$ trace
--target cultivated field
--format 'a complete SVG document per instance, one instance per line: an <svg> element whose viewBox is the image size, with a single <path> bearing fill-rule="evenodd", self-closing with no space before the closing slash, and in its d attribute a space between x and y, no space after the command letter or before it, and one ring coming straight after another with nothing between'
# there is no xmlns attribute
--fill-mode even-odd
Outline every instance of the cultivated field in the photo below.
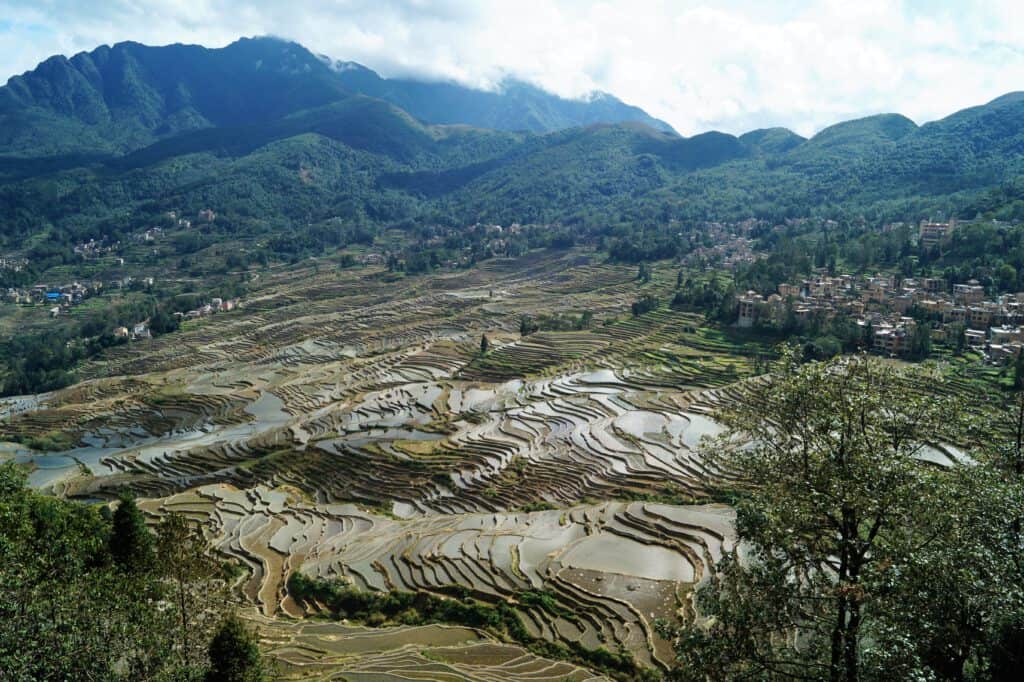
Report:
<svg viewBox="0 0 1024 682"><path fill-rule="evenodd" d="M371 591L397 590L446 595L456 586L482 602L510 605L531 637L584 649L628 653L642 666L659 669L671 659L670 645L656 634L655 621L692 617L688 596L708 564L732 547L729 509L709 499L709 483L724 479L695 451L702 436L719 432L708 413L733 395L767 347L738 343L703 327L700 317L663 308L635 318L629 306L644 293L670 298L675 272L658 272L649 284L638 283L635 268L604 263L593 252L536 253L515 261L494 260L468 271L402 279L371 268L338 270L321 264L262 276L241 310L188 324L181 332L115 349L83 370L86 381L57 393L5 402L5 453L36 465L32 483L78 499L110 499L125 485L146 499L140 505L155 518L173 509L200 521L212 546L245 567L238 587L284 675L406 680L412 670L431 670L441 679L585 680L600 677L574 662L548 660L479 629L441 625L371 628L320 620L323 609L289 596L287 578L296 572ZM521 316L578 315L591 312L590 328L519 334ZM47 442L72 445L43 455L12 442ZM490 350L479 350L485 333Z"/></svg>

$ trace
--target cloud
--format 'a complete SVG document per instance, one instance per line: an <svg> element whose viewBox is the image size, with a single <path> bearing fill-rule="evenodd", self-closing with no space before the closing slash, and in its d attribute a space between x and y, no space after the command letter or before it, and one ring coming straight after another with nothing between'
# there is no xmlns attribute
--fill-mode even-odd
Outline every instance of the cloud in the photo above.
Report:
<svg viewBox="0 0 1024 682"><path fill-rule="evenodd" d="M692 2L684 0L529 0L464 2L456 0L301 0L239 4L228 0L108 0L103 3L82 3L75 0L0 0L0 70L9 74L26 70L53 53L69 54L125 39L155 44L187 42L221 47L240 36L270 34L290 38L332 58L358 61L385 74L456 80L475 87L492 87L510 74L565 96L579 97L594 89L605 90L668 121L686 135L713 129L737 133L756 127L786 125L806 135L849 117L897 110L922 123L1024 86L1024 17L1015 1L1003 0L938 1L828 0L821 2Z"/></svg>

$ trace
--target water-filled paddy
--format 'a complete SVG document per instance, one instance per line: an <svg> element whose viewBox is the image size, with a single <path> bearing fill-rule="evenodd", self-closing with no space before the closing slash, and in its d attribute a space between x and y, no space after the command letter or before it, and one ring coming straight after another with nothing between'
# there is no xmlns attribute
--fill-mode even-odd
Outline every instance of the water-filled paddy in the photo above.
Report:
<svg viewBox="0 0 1024 682"><path fill-rule="evenodd" d="M694 568L684 556L672 549L659 545L650 545L609 533L599 533L575 543L560 559L562 564L569 567L609 573L629 575L655 580L690 582L694 581Z"/></svg>

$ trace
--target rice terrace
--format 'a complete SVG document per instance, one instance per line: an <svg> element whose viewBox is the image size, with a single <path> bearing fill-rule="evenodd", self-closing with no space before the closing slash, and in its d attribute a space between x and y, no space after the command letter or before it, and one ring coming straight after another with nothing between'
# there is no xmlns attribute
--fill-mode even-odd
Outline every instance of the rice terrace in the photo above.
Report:
<svg viewBox="0 0 1024 682"><path fill-rule="evenodd" d="M29 481L75 499L109 499L126 485L146 500L139 505L154 517L173 509L201 522L210 543L247 569L238 587L260 616L286 618L267 622L267 635L283 641L273 652L300 676L307 670L361 670L362 666L319 642L329 631L301 620L322 610L315 601L297 600L286 587L292 574L333 579L363 590L443 593L459 587L489 604L511 603L530 638L626 653L648 667L664 667L671 659L671 646L655 632L655 620L686 617L688 592L732 540L728 507L708 501L708 482L722 477L695 454L700 437L717 430L706 414L730 393L735 378L750 372L752 360L698 334L699 317L667 312L636 319L628 313L636 292L635 268L601 264L591 253L574 252L487 263L476 271L382 284L374 268L315 274L300 269L268 278L238 314L212 318L162 343L109 355L86 370L98 377L41 397L30 408L8 401L5 439L26 441L59 431L77 446L55 454L14 456L35 465ZM584 678L568 664L541 661L499 645L479 630L433 627L416 632L417 644L366 633L348 654L365 659L366 671L402 670L419 647L437 645L453 675L500 680L503 667L530 669L537 679ZM593 310L598 323L587 331L545 332L519 337L520 317L528 313L575 314ZM480 355L480 335L490 338L491 349Z"/></svg>

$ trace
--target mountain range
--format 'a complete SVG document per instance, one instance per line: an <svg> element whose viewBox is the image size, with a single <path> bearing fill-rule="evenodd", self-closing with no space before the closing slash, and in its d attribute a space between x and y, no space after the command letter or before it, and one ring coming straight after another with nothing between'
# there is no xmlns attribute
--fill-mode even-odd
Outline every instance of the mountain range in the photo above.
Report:
<svg viewBox="0 0 1024 682"><path fill-rule="evenodd" d="M28 73L13 77L0 91L0 150L18 153L59 153L89 151L124 152L187 131L211 127L265 124L297 112L363 95L394 103L424 123L463 124L492 129L544 132L599 122L637 121L668 132L671 127L605 93L597 93L587 100L566 100L517 80L507 80L496 93L476 90L452 83L382 78L372 70L352 62L331 62L294 43L272 38L242 39L218 50L189 44L151 47L127 41L70 57L53 56Z"/></svg>
<svg viewBox="0 0 1024 682"><path fill-rule="evenodd" d="M67 58L54 56L0 89L0 238L10 247L42 234L100 235L127 214L214 206L232 224L271 231L355 219L385 226L406 223L559 222L583 231L616 233L617 225L663 226L697 220L766 217L776 219L834 212L914 219L930 211L967 212L992 203L990 195L1001 192L1007 206L1020 203L1018 176L1024 175L1024 93L1013 93L922 126L894 113L835 124L808 139L780 127L735 136L715 131L683 138L665 124L607 94L580 101L565 100L514 80L492 93L452 84L383 78L361 65L324 59L293 42L264 38L241 40L221 49L179 45L152 47L127 42Z"/></svg>

